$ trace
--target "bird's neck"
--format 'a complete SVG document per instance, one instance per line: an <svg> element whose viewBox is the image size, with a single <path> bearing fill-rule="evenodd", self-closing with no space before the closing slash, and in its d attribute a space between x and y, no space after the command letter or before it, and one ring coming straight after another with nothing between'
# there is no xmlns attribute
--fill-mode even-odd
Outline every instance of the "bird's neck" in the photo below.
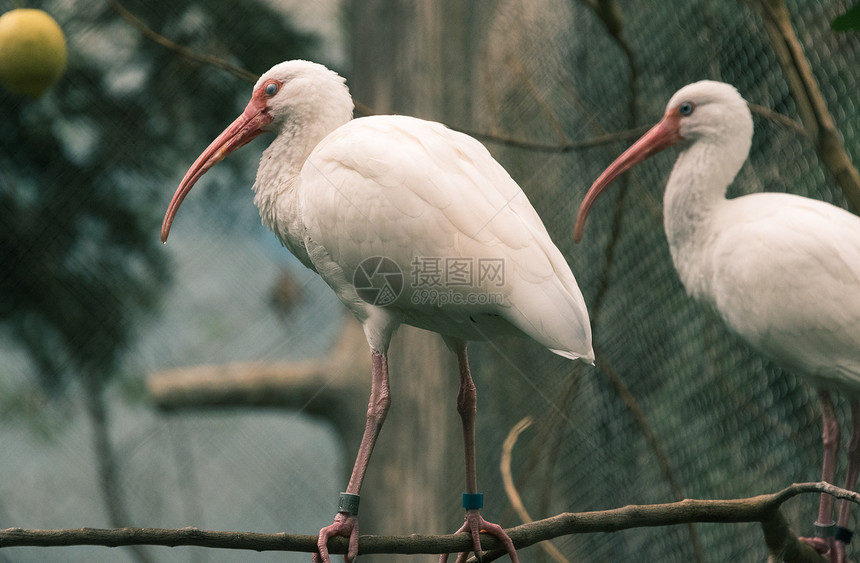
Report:
<svg viewBox="0 0 860 563"><path fill-rule="evenodd" d="M674 265L688 293L694 297L705 297L711 276L710 249L715 238L720 208L730 203L725 196L726 190L740 169L748 154L749 142L717 143L699 140L684 150L678 158L668 181L664 197L664 225Z"/></svg>
<svg viewBox="0 0 860 563"><path fill-rule="evenodd" d="M255 197L254 201L260 212L262 221L302 262L309 263L303 243L303 229L298 208L298 180L299 174L309 155L324 137L351 118L351 113L342 115L338 119L316 120L309 122L298 120L292 120L285 122L278 134L269 146L263 153L254 185Z"/></svg>

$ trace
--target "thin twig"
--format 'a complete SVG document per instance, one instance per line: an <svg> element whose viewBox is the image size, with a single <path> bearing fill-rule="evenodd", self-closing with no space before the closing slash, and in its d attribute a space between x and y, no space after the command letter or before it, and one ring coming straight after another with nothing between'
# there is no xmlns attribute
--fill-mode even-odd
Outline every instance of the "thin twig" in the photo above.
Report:
<svg viewBox="0 0 860 563"><path fill-rule="evenodd" d="M618 395L624 403L656 457L657 462L667 481L675 499L679 500L683 498L683 491L675 475L667 453L639 402L630 389L622 379L612 368L599 349L595 347L596 364L606 376ZM692 546L697 561L704 561L703 546L692 522L687 524Z"/></svg>
<svg viewBox="0 0 860 563"><path fill-rule="evenodd" d="M813 138L816 151L821 161L831 174L855 213L860 209L860 172L854 165L845 148L842 134L838 129L812 71L811 65L793 28L789 11L784 0L746 0L759 10L767 34L796 104L809 137Z"/></svg>
<svg viewBox="0 0 860 563"><path fill-rule="evenodd" d="M518 514L523 522L528 523L533 522L517 490L512 476L511 467L512 454L513 448L520 434L533 423L532 417L528 416L518 422L510 431L503 444L500 468L506 493L514 509ZM551 557L560 563L571 563L550 541L539 542L540 547Z"/></svg>
<svg viewBox="0 0 860 563"><path fill-rule="evenodd" d="M638 122L638 111L639 93L638 82L639 70L634 50L624 35L624 23L621 10L614 0L586 0L585 3L603 24L606 32L623 54L629 69L627 119L627 126L631 127ZM640 428L647 442L651 447L676 500L683 499L682 487L674 475L668 456L647 418L637 399L629 388L611 368L606 360L598 355L599 364L617 393ZM624 222L626 188L630 178L624 177L622 189L615 200L610 241L607 247L600 284L594 298L592 310L593 318L597 317L610 287L611 271L614 261L614 256L620 240ZM700 562L705 560L701 539L693 524L688 522L687 526L694 560Z"/></svg>
<svg viewBox="0 0 860 563"><path fill-rule="evenodd" d="M220 57L195 51L171 40L153 30L121 4L118 0L107 0L109 5L116 13L140 32L142 36L168 49L189 60L224 70L243 80L253 83L257 81L260 76ZM555 153L564 153L587 149L620 141L633 140L639 137L647 128L641 127L615 133L596 136L583 141L573 141L554 144L540 143L517 139L502 135L477 132L453 127L451 128L486 142L538 152ZM805 134L804 127L790 118L764 107L751 104L751 109L755 112ZM378 115L374 109L355 99L354 104L357 113L362 116Z"/></svg>
<svg viewBox="0 0 860 563"><path fill-rule="evenodd" d="M107 0L112 9L127 22L140 31L142 36L170 50L187 59L198 63L212 66L226 71L241 79L252 83L257 81L259 76L252 72L237 66L222 58L212 55L200 53L173 41L154 31L116 0ZM597 137L583 141L548 144L519 140L504 136L477 132L451 127L453 129L487 142L538 152L563 153L590 148L623 140L634 139L645 132L645 127ZM374 109L355 99L354 104L357 114L364 116L378 115Z"/></svg>
<svg viewBox="0 0 860 563"><path fill-rule="evenodd" d="M596 135L588 139L580 141L569 141L558 143L542 143L518 139L504 135L474 131L458 127L449 126L449 128L468 135L485 142L537 152L552 153L565 153L588 149L621 141L633 141L647 131L648 127L643 126L619 132ZM374 109L354 99L354 104L357 114L364 116L379 115Z"/></svg>
<svg viewBox="0 0 860 563"><path fill-rule="evenodd" d="M573 141L556 144L547 144L521 140L501 135L495 135L461 129L457 130L483 141L526 150L549 153L565 153L592 148L621 141L634 140L643 134L648 128L640 127L634 129L603 135L596 136L580 141Z"/></svg>
<svg viewBox="0 0 860 563"><path fill-rule="evenodd" d="M799 135L806 138L810 137L809 132L802 124L791 118L767 107L758 104L748 103L748 106L752 113L759 115L767 119L789 128Z"/></svg>
<svg viewBox="0 0 860 563"><path fill-rule="evenodd" d="M606 374L610 382L628 409L655 455L658 464L664 474L675 498L679 499L683 497L682 489L672 470L668 455L663 447L640 405L633 395L629 388L614 370L600 350L595 347L596 363L599 369Z"/></svg>
<svg viewBox="0 0 860 563"><path fill-rule="evenodd" d="M239 78L253 83L257 81L258 76L252 72L232 64L222 58L213 55L203 54L177 43L155 32L116 0L107 0L110 7L122 18L140 31L143 36L189 60L219 68L228 72Z"/></svg>
<svg viewBox="0 0 860 563"><path fill-rule="evenodd" d="M535 102L539 111L546 119L550 126L555 132L562 144L566 143L568 138L560 121L548 104L525 70L519 57L514 57L509 51L505 58L508 67L514 76L518 77L523 89L530 94L532 98Z"/></svg>

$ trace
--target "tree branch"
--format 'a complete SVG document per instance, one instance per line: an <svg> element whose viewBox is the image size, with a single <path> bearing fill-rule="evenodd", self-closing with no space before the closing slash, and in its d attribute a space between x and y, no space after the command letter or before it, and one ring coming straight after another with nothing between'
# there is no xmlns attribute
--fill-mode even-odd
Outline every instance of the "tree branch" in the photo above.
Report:
<svg viewBox="0 0 860 563"><path fill-rule="evenodd" d="M370 356L362 328L351 315L345 315L341 332L330 353L324 357L291 363L250 362L221 365L201 365L165 370L147 376L147 390L156 407L167 412L181 410L244 407L264 407L299 410L310 416L329 421L342 436L349 436L356 423L365 419L365 402L369 392ZM351 448L351 440L344 443Z"/></svg>
<svg viewBox="0 0 860 563"><path fill-rule="evenodd" d="M635 528L666 526L696 522L727 523L761 522L770 549L780 549L784 556L798 557L785 561L821 561L809 558L809 552L818 557L812 549L796 539L779 511L781 505L797 495L809 493L825 493L860 504L860 494L821 482L794 484L778 492L748 498L728 500L703 500L689 499L671 503L648 505L631 505L614 509L582 513L566 513L508 529L508 533L517 549L564 535L617 531ZM77 529L43 530L12 528L0 530L0 548L18 546L50 546L95 545L114 547L134 545L189 546L242 550L315 552L317 535L266 534L249 532L211 531L190 527L180 529L136 528L127 527L114 529L81 528ZM465 551L472 547L472 541L468 534L453 534L432 536L414 534L406 536L360 536L359 554L391 553L406 554L435 554ZM490 561L494 551L502 547L495 537L482 534L482 545L491 549L483 561ZM348 538L338 537L328 541L331 553L346 553Z"/></svg>
<svg viewBox="0 0 860 563"><path fill-rule="evenodd" d="M793 29L789 12L783 0L746 0L760 11L764 26L782 70L796 103L804 125L810 137L814 140L816 150L822 162L833 176L843 193L846 199L855 211L860 210L860 173L854 165L845 149L842 135L836 126L822 93L813 74L811 66Z"/></svg>
<svg viewBox="0 0 860 563"><path fill-rule="evenodd" d="M455 129L482 141L536 152L555 153L564 153L587 149L621 141L634 140L643 134L648 128L641 127L619 132L595 136L581 141L574 141L552 144L540 143L516 139L502 135L477 132L460 129Z"/></svg>
<svg viewBox="0 0 860 563"><path fill-rule="evenodd" d="M527 416L519 421L510 431L503 444L500 468L506 494L509 501L523 522L528 523L533 522L533 518L529 514L515 485L511 469L512 454L513 448L520 434L533 423L532 416ZM553 559L559 563L570 563L555 545L548 541L539 544L542 549Z"/></svg>
<svg viewBox="0 0 860 563"><path fill-rule="evenodd" d="M613 143L619 141L634 140L646 131L646 127L635 128L615 133L600 135L581 141L575 141L556 143L541 143L512 138L507 136L466 130L460 128L450 127L485 142L537 152L552 153L564 153L588 149ZM111 8L123 19L138 30L142 36L189 60L224 70L245 81L253 83L259 78L257 74L235 65L220 57L195 51L167 38L150 28L117 0L107 0ZM790 127L797 132L808 135L807 131L800 124L788 117L765 107L751 104L751 110L770 119ZM369 116L378 114L374 109L358 100L353 100L358 115ZM623 44L626 53L630 48Z"/></svg>
<svg viewBox="0 0 860 563"><path fill-rule="evenodd" d="M600 350L595 348L596 365L607 377L610 383L627 408L656 457L658 465L663 473L675 498L679 499L683 498L682 488L672 469L668 454L657 436L656 432L650 424L646 415L640 404L620 376L616 373Z"/></svg>
<svg viewBox="0 0 860 563"><path fill-rule="evenodd" d="M239 78L252 83L256 82L258 76L252 72L232 64L222 58L216 56L200 53L166 38L154 31L116 0L108 0L108 4L117 14L134 27L139 30L142 36L172 51L189 60L219 68L228 72Z"/></svg>

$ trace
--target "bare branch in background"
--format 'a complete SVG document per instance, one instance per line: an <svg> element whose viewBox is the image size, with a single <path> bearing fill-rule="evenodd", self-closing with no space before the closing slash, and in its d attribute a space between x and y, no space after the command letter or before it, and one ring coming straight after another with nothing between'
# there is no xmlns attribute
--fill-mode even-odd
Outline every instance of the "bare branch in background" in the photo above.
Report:
<svg viewBox="0 0 860 563"><path fill-rule="evenodd" d="M626 61L629 70L627 116L628 127L633 127L637 120L638 86L638 70L633 50L623 35L623 27L621 11L614 0L583 0L585 5L591 9L602 23L607 33L622 53ZM624 202L628 192L627 187L630 178L626 176L621 179L621 189L616 192L610 240L605 252L606 258L603 265L602 282L596 294L591 308L593 317L597 317L609 286L610 275L616 249L620 239L624 214Z"/></svg>
<svg viewBox="0 0 860 563"><path fill-rule="evenodd" d="M224 59L211 55L199 53L164 37L151 29L116 0L108 0L110 7L122 18L140 31L143 36L172 51L183 57L196 62L209 65L226 71L241 79L254 83L259 78L256 74L232 64Z"/></svg>
<svg viewBox="0 0 860 563"><path fill-rule="evenodd" d="M583 513L563 513L556 516L507 529L515 546L519 549L550 539L572 534L611 532L634 528L668 526L696 522L727 523L760 522L772 556L790 563L819 563L823 560L811 547L797 539L780 512L781 505L798 495L812 493L825 493L860 504L860 494L845 490L823 482L794 484L778 492L748 498L727 500L685 500L671 503L648 505L629 505L621 508ZM114 547L135 545L190 546L241 550L315 552L317 535L265 534L261 533L201 530L193 527L179 529L129 528L113 529L81 528L77 529L43 530L12 528L0 530L0 547L96 545ZM472 538L467 534L456 534L430 536L414 534L406 536L360 536L359 555L379 553L418 554L435 554L459 552L472 548ZM497 553L501 543L494 537L482 534L482 545L490 548L483 560L492 561L505 553ZM347 550L348 538L338 537L329 540L330 553L344 554Z"/></svg>
<svg viewBox="0 0 860 563"><path fill-rule="evenodd" d="M599 19L608 34L624 56L629 70L627 116L628 127L633 127L638 120L638 78L639 74L635 53L623 33L623 20L621 11L615 0L583 0ZM684 499L683 491L673 471L666 451L649 422L637 399L624 382L611 368L608 361L598 353L598 365L609 380L612 386L635 420L652 450L676 500ZM610 241L606 248L600 285L591 306L592 318L597 318L601 309L610 286L611 272L615 254L621 237L624 219L626 188L630 178L625 176L622 180L622 189L618 190L614 206ZM697 531L692 524L687 524L690 543L695 561L700 562L704 561L704 553L701 540ZM598 121L594 119L594 126L598 126Z"/></svg>
<svg viewBox="0 0 860 563"><path fill-rule="evenodd" d="M350 430L365 419L364 399L369 391L370 380L364 375L371 370L365 337L360 325L351 317L345 317L340 334L329 354L324 357L291 363L252 362L221 365L202 365L173 369L151 374L147 379L147 389L156 407L167 412L182 410L246 407L271 407L283 409L295 409L308 415L326 420L342 435L349 435Z"/></svg>
<svg viewBox="0 0 860 563"><path fill-rule="evenodd" d="M173 41L154 31L116 0L108 0L109 5L121 17L140 32L142 36L168 49L189 60L224 70L245 81L255 83L259 76L246 69L239 67L220 57L198 52ZM643 126L616 133L595 136L583 141L563 142L555 144L539 143L516 139L501 135L470 131L452 127L454 129L486 142L538 152L555 153L573 152L613 143L619 141L634 140L647 130ZM354 100L356 111L360 116L370 116L379 113L360 101ZM796 124L793 120L770 110L760 112L782 123Z"/></svg>
<svg viewBox="0 0 860 563"><path fill-rule="evenodd" d="M814 140L816 151L825 166L833 176L854 211L860 210L860 173L854 165L845 149L842 135L836 126L812 71L810 64L796 35L792 26L789 12L783 0L747 0L758 10L762 17L765 29L797 106L808 136Z"/></svg>
<svg viewBox="0 0 860 563"><path fill-rule="evenodd" d="M534 522L526 509L513 480L511 469L512 454L513 448L520 434L532 424L533 420L530 416L522 419L511 429L503 444L500 468L506 493L510 502L522 521L526 523ZM570 563L550 541L543 541L538 544L549 556L560 563Z"/></svg>
<svg viewBox="0 0 860 563"><path fill-rule="evenodd" d="M759 104L747 103L752 113L763 117L793 130L795 133L804 137L809 137L809 132L800 123L789 117Z"/></svg>
<svg viewBox="0 0 860 563"><path fill-rule="evenodd" d="M484 133L459 129L456 129L482 141L536 152L557 153L572 152L596 147L621 141L634 140L646 131L645 126L634 129L592 137L582 141L574 141L557 144L547 144L537 143L515 139L501 135Z"/></svg>

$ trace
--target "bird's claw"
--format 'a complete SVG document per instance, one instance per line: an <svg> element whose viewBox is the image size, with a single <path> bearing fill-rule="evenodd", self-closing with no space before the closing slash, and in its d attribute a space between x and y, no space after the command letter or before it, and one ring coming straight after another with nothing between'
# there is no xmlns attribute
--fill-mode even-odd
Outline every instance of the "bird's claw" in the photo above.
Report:
<svg viewBox="0 0 860 563"><path fill-rule="evenodd" d="M349 544L348 551L344 556L345 563L352 563L358 555L358 520L356 515L345 512L338 512L332 525L325 527L320 530L317 545L318 552L313 554L313 563L331 563L330 557L327 546L328 539L335 536L349 537Z"/></svg>
<svg viewBox="0 0 860 563"><path fill-rule="evenodd" d="M494 523L486 521L480 514L479 510L467 510L464 524L454 533L469 532L473 541L473 550L477 559L480 561L483 554L480 541L480 534L482 531L494 536L503 543L512 563L519 563L518 555L512 541L506 532L498 525ZM469 551L459 553L457 558L456 563L465 563ZM447 563L448 557L447 553L440 556L439 563Z"/></svg>

